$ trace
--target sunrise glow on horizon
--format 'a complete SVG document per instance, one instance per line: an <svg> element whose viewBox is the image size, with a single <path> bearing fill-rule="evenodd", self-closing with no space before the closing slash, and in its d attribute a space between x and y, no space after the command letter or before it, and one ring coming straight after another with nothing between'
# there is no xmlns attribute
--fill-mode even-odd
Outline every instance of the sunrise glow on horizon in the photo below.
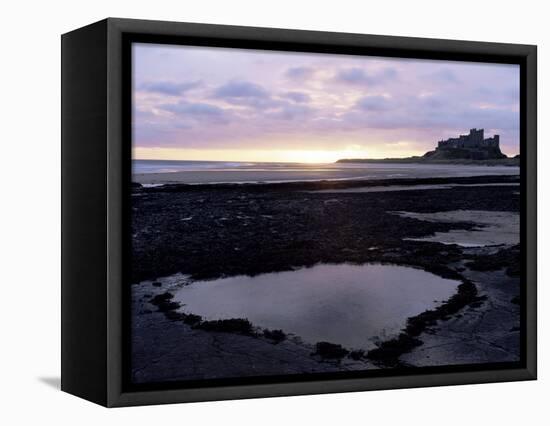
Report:
<svg viewBox="0 0 550 426"><path fill-rule="evenodd" d="M201 150L170 148L134 148L133 153L133 158L137 160L177 160L200 161L224 161L279 162L302 163L333 163L340 159L349 158L366 158L379 159L388 158L395 154L390 151L386 152L358 150L352 148L340 151L322 150L289 150L285 151L269 150ZM409 156L420 155L423 153L415 152L407 152L401 151L399 155Z"/></svg>

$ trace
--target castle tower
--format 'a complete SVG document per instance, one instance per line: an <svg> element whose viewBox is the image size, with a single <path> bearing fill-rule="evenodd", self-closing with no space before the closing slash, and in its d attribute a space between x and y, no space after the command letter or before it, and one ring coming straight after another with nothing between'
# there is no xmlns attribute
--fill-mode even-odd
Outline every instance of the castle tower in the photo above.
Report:
<svg viewBox="0 0 550 426"><path fill-rule="evenodd" d="M469 140L471 146L480 146L482 143L484 139L484 129L480 129L472 128L474 129L470 129Z"/></svg>

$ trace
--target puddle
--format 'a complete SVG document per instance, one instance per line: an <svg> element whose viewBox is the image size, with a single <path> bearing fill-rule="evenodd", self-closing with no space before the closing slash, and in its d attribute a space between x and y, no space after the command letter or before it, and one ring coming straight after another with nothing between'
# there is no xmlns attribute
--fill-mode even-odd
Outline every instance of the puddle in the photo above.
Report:
<svg viewBox="0 0 550 426"><path fill-rule="evenodd" d="M452 230L448 232L436 232L435 235L421 238L407 238L407 240L416 241L426 241L437 242L450 245L455 244L464 247L479 247L504 244L509 245L519 244L519 214L512 212L501 212L469 210L458 210L445 212L427 213L393 212L401 216L431 222L443 222L447 223L466 222L477 224L480 226L470 230Z"/></svg>
<svg viewBox="0 0 550 426"><path fill-rule="evenodd" d="M455 294L459 282L442 278L422 270L406 267L382 264L320 264L315 266L286 272L262 274L254 277L239 276L208 281L198 281L174 291L176 301L182 303L182 311L201 315L206 319L248 318L256 327L278 329L299 336L308 343L323 341L340 344L347 348L370 349L378 339L392 338L404 327L408 318L435 307Z"/></svg>

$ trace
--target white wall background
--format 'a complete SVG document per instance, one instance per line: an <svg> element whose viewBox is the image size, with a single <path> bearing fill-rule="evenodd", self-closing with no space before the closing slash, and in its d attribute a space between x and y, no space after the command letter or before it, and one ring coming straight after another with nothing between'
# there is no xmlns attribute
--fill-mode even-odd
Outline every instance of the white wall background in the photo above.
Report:
<svg viewBox="0 0 550 426"><path fill-rule="evenodd" d="M386 424L458 425L473 424L542 424L548 420L549 368L547 363L549 348L549 272L546 246L549 242L549 224L539 220L539 345L539 381L532 382L237 401L107 410L58 391L60 341L60 34L109 16L379 34L538 44L539 51L539 218L548 217L550 197L544 192L550 182L549 133L550 95L546 81L550 73L548 15L544 2L528 0L509 2L503 0L450 2L417 0L370 1L228 0L207 0L185 1L151 0L27 1L1 3L0 130L0 242L1 276L0 422L6 425L50 423L92 425L181 423L186 425L311 424L325 425Z"/></svg>

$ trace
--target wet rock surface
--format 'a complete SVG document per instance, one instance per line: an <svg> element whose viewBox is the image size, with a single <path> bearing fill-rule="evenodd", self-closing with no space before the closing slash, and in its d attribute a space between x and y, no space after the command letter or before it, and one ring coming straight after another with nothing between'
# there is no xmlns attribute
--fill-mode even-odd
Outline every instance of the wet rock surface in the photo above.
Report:
<svg viewBox="0 0 550 426"><path fill-rule="evenodd" d="M510 277L504 270L479 272L470 270L461 272L476 285L480 298L479 303L470 304L460 311L460 314L451 317L444 321L439 321L417 337L424 343L400 357L401 362L415 366L426 366L441 365L441 360L445 360L446 365L463 364L509 362L520 361L520 309L518 305L513 303L513 298L518 296L520 291L518 278Z"/></svg>
<svg viewBox="0 0 550 426"><path fill-rule="evenodd" d="M132 199L132 282L141 284L132 286L132 379L137 383L360 370L401 366L418 366L517 361L519 356L519 307L517 303L519 291L519 253L510 247L492 247L469 249L432 242L410 241L405 238L419 238L456 229L467 230L476 227L471 223L438 223L397 216L391 211L406 211L422 213L473 209L478 210L519 212L519 195L513 186L459 186L448 189L415 190L369 193L312 193L303 191L370 184L366 182L317 182L310 183L259 185L178 185L154 188L135 187ZM283 330L253 331L243 322L213 323L201 328L202 318L188 314L183 317L172 300L169 286L158 284L160 278L179 273L186 274L193 280L286 271L316 263L344 263L384 262L418 267L446 278L457 279L472 285L475 291L456 308L409 325L391 353L378 356L326 346L320 348L305 344L297 336L285 335ZM374 185L515 182L517 177L493 177L376 181ZM322 356L324 352L341 356Z"/></svg>
<svg viewBox="0 0 550 426"><path fill-rule="evenodd" d="M144 383L278 375L334 372L360 370L375 368L368 360L347 358L343 359L328 359L312 356L315 348L302 342L295 336L285 336L284 341L279 333L265 335L249 333L205 330L186 323L183 317L172 315L175 311L162 311L157 304L152 303L151 293L155 288L146 283L139 286L133 286L131 343L132 349L132 381L137 384Z"/></svg>
<svg viewBox="0 0 550 426"><path fill-rule="evenodd" d="M132 197L132 226L133 256L131 282L135 283L180 272L201 279L243 274L251 275L288 270L293 266L310 266L319 262L330 263L393 260L420 266L440 265L461 257L461 251L451 246L442 250L440 245L409 241L403 239L423 237L456 229L473 229L475 225L468 223L434 223L396 216L392 211L406 211L424 213L459 210L519 211L520 199L513 187L457 187L450 190L427 190L373 193L304 193L303 190L364 185L423 184L452 182L477 183L518 181L513 175L482 178L418 179L365 182L335 182L251 185L173 185L135 190L139 197Z"/></svg>

